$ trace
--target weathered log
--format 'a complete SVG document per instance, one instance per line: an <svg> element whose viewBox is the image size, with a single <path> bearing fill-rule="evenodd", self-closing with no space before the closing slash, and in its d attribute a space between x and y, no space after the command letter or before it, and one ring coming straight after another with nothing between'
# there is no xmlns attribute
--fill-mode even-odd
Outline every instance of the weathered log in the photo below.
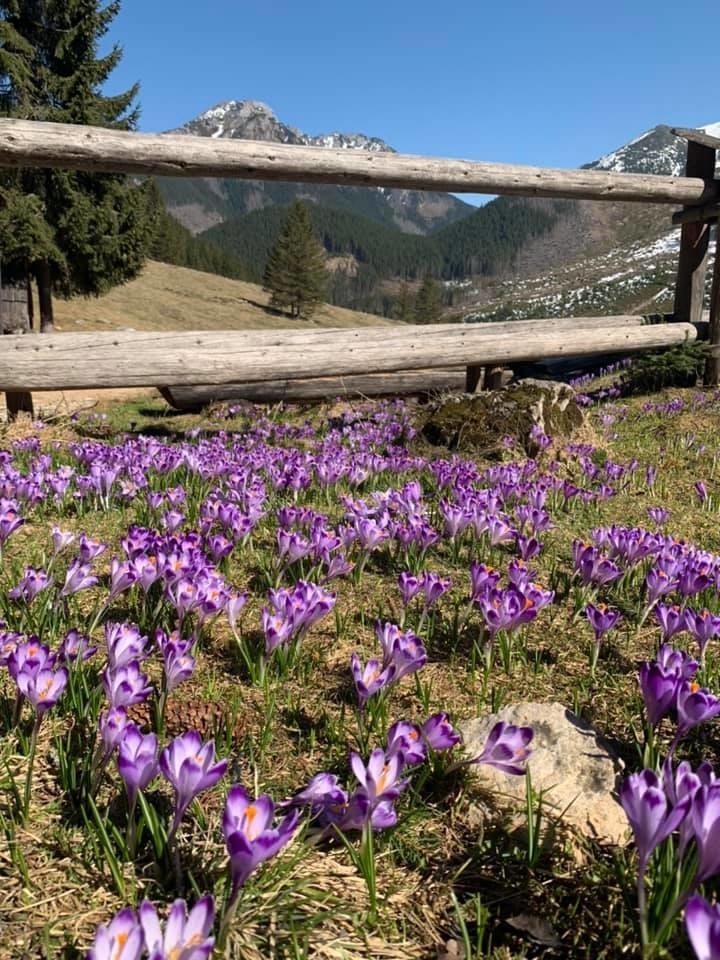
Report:
<svg viewBox="0 0 720 960"><path fill-rule="evenodd" d="M306 331L140 332L46 334L41 337L7 337L7 347L0 355L0 388L41 390L127 386L213 385L276 379L298 379L473 364L492 366L547 357L629 352L677 344L698 337L695 327L689 324L603 326L599 317L594 327L577 325L553 329L551 320L543 328L528 322L511 324L513 331L500 336L496 325L442 325Z"/></svg>
<svg viewBox="0 0 720 960"><path fill-rule="evenodd" d="M463 367L443 369L426 369L388 373L356 375L341 377L321 377L309 379L287 379L213 386L200 385L192 386L178 385L160 388L160 392L171 406L184 410L196 409L217 401L246 400L261 403L308 401L340 397L383 396L398 394L425 394L444 390L463 391L465 386L465 372Z"/></svg>
<svg viewBox="0 0 720 960"><path fill-rule="evenodd" d="M49 167L97 172L117 172L184 177L232 178L461 192L667 203L700 204L719 196L718 185L700 178L618 173L598 170L566 170L365 151L301 146L247 140L198 137L189 135L145 134L79 125L5 119L0 120L0 165L15 167Z"/></svg>

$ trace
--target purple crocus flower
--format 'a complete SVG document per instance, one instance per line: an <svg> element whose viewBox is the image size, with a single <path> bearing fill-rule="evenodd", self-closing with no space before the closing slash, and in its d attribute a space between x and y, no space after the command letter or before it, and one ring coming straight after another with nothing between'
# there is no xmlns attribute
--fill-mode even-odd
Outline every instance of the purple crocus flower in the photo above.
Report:
<svg viewBox="0 0 720 960"><path fill-rule="evenodd" d="M678 588L681 594L686 597L693 596L705 589L713 582L709 565L701 562L692 561L688 561L678 577Z"/></svg>
<svg viewBox="0 0 720 960"><path fill-rule="evenodd" d="M542 549L542 543L534 536L529 536L519 535L516 540L516 544L522 561L528 561L539 555Z"/></svg>
<svg viewBox="0 0 720 960"><path fill-rule="evenodd" d="M225 609L231 629L236 631L238 615L244 607L249 595L245 592L234 592L229 598L226 603Z"/></svg>
<svg viewBox="0 0 720 960"><path fill-rule="evenodd" d="M687 903L684 916L687 935L698 960L720 960L720 905L708 903L703 897L697 895L690 898Z"/></svg>
<svg viewBox="0 0 720 960"><path fill-rule="evenodd" d="M638 678L650 726L656 727L660 722L675 706L680 679L677 673L671 670L666 670L657 662L647 662L641 665Z"/></svg>
<svg viewBox="0 0 720 960"><path fill-rule="evenodd" d="M276 610L272 612L267 608L264 607L261 612L261 621L263 630L265 637L265 656L269 657L272 652L279 646L289 641L293 634L293 626L292 622Z"/></svg>
<svg viewBox="0 0 720 960"><path fill-rule="evenodd" d="M390 728L387 736L386 757L390 757L396 754L400 754L405 765L414 765L423 762L426 758L426 748L421 729L418 725L405 721L397 721Z"/></svg>
<svg viewBox="0 0 720 960"><path fill-rule="evenodd" d="M662 596L676 589L678 585L678 580L670 577L666 571L653 567L648 572L646 577L647 595L648 604L653 604Z"/></svg>
<svg viewBox="0 0 720 960"><path fill-rule="evenodd" d="M284 805L309 805L316 815L330 808L343 808L348 799L347 792L340 786L336 775L325 772L320 772L313 777L307 786L297 793L288 801L284 801Z"/></svg>
<svg viewBox="0 0 720 960"><path fill-rule="evenodd" d="M169 641L161 648L164 662L165 691L170 694L178 685L191 677L196 665L196 660L190 653L191 641Z"/></svg>
<svg viewBox="0 0 720 960"><path fill-rule="evenodd" d="M253 800L242 785L236 784L228 792L223 818L223 831L231 864L232 898L259 864L276 855L292 838L299 818L299 811L293 811L285 817L278 827L272 828L274 805L269 795L262 794Z"/></svg>
<svg viewBox="0 0 720 960"><path fill-rule="evenodd" d="M396 679L397 667L393 664L384 667L380 660L374 658L369 660L363 667L356 653L351 653L350 665L360 705L362 709L369 699L379 691L388 686Z"/></svg>
<svg viewBox="0 0 720 960"><path fill-rule="evenodd" d="M140 665L135 661L114 670L107 668L103 673L102 681L104 690L111 707L130 706L141 702L148 698L152 691L152 687L146 675L141 672Z"/></svg>
<svg viewBox="0 0 720 960"><path fill-rule="evenodd" d="M680 739L691 729L699 724L711 719L720 713L720 699L694 682L682 681L678 688L676 703L678 726L676 739Z"/></svg>
<svg viewBox="0 0 720 960"><path fill-rule="evenodd" d="M53 546L53 555L56 556L75 540L75 534L71 532L61 531L58 526L53 526L51 531Z"/></svg>
<svg viewBox="0 0 720 960"><path fill-rule="evenodd" d="M147 657L146 645L147 637L141 636L139 628L133 624L123 623L106 622L104 628L108 654L108 667L114 671L133 662L139 662Z"/></svg>
<svg viewBox="0 0 720 960"><path fill-rule="evenodd" d="M151 586L159 579L160 575L158 568L157 558L151 555L141 554L132 558L128 564L134 578L134 582L140 585L141 589L147 594Z"/></svg>
<svg viewBox="0 0 720 960"><path fill-rule="evenodd" d="M61 663L72 663L78 661L83 662L91 658L97 651L97 646L90 646L89 636L80 633L77 629L73 628L67 632L61 643L59 651L59 659Z"/></svg>
<svg viewBox="0 0 720 960"><path fill-rule="evenodd" d="M175 813L170 833L174 834L192 800L201 792L214 786L224 774L228 764L227 760L215 761L215 749L213 740L203 745L199 734L195 731L189 731L174 739L162 752L159 759L160 770L175 790Z"/></svg>
<svg viewBox="0 0 720 960"><path fill-rule="evenodd" d="M0 498L0 549L7 540L25 521L19 514L18 504L13 500Z"/></svg>
<svg viewBox="0 0 720 960"><path fill-rule="evenodd" d="M53 669L56 662L56 656L46 644L41 643L37 636L33 635L26 640L17 642L8 655L7 660L8 672L13 679L17 679L18 674L22 671L29 674L38 672L42 669ZM21 635L17 635L19 640Z"/></svg>
<svg viewBox="0 0 720 960"><path fill-rule="evenodd" d="M429 717L421 727L421 733L426 744L435 751L450 749L460 742L461 738L460 734L455 731L451 724L447 713L441 712Z"/></svg>
<svg viewBox="0 0 720 960"><path fill-rule="evenodd" d="M701 659L704 663L705 648L710 639L717 637L720 633L720 617L713 614L706 609L697 611L687 607L684 612L686 629L695 639L699 646Z"/></svg>
<svg viewBox="0 0 720 960"><path fill-rule="evenodd" d="M698 862L696 874L696 884L701 883L720 872L720 782L716 781L703 785L692 795L690 814L693 833L698 852Z"/></svg>
<svg viewBox="0 0 720 960"><path fill-rule="evenodd" d="M112 752L119 744L123 737L126 728L129 722L125 707L115 707L101 714L99 721L99 729L104 748L104 755L107 759Z"/></svg>
<svg viewBox="0 0 720 960"><path fill-rule="evenodd" d="M602 586L619 578L623 573L614 561L600 554L597 548L591 544L575 540L572 545L573 557L575 568L585 585L593 584L597 586Z"/></svg>
<svg viewBox="0 0 720 960"><path fill-rule="evenodd" d="M694 483L694 488L699 500L700 504L704 504L707 500L708 494L706 484L702 481L699 480Z"/></svg>
<svg viewBox="0 0 720 960"><path fill-rule="evenodd" d="M688 761L681 762L673 773L671 761L669 760L663 765L662 776L666 794L673 805L677 804L678 800L689 795L691 802L690 814L679 825L679 838L677 854L678 860L682 861L688 845L694 837L694 833L692 821L692 802L695 795L702 786L715 781L714 772L709 763L701 764L697 772L693 771Z"/></svg>
<svg viewBox="0 0 720 960"><path fill-rule="evenodd" d="M82 590L96 586L99 582L98 577L92 574L89 564L84 562L77 557L69 566L66 575L64 586L60 592L60 596L66 597L76 593Z"/></svg>
<svg viewBox="0 0 720 960"><path fill-rule="evenodd" d="M425 609L428 610L432 608L441 596L449 590L451 585L451 580L448 578L442 578L438 574L430 572L426 572L422 575L421 582L421 587L425 594Z"/></svg>
<svg viewBox="0 0 720 960"><path fill-rule="evenodd" d="M146 900L141 903L139 910L139 918L150 960L205 960L212 955L215 939L209 935L214 922L214 898L208 895L198 900L188 914L186 902L180 899L174 901L169 913L163 934L155 906Z"/></svg>
<svg viewBox="0 0 720 960"><path fill-rule="evenodd" d="M408 572L402 572L398 578L398 585L400 592L403 606L407 607L410 603L422 590L422 583L420 579Z"/></svg>
<svg viewBox="0 0 720 960"><path fill-rule="evenodd" d="M26 663L20 670L15 678L19 690L33 706L39 719L48 710L55 706L65 690L68 680L68 672L65 667L61 667L56 670L45 668L35 671Z"/></svg>
<svg viewBox="0 0 720 960"><path fill-rule="evenodd" d="M532 751L527 748L534 735L532 727L517 726L503 721L499 721L491 728L481 753L466 763L488 764L508 774L521 775L525 774L525 764Z"/></svg>
<svg viewBox="0 0 720 960"><path fill-rule="evenodd" d="M185 519L185 515L178 511L174 510L168 510L161 516L161 524L164 530L170 533L174 532L181 526Z"/></svg>
<svg viewBox="0 0 720 960"><path fill-rule="evenodd" d="M670 605L658 604L655 609L655 615L662 629L664 641L669 641L672 637L686 629L686 622L684 613L678 605Z"/></svg>
<svg viewBox="0 0 720 960"><path fill-rule="evenodd" d="M677 829L687 814L690 807L691 800L690 796L681 797L675 805L670 805L661 780L654 771L647 769L638 773L629 775L623 782L620 792L620 800L633 832L639 858L639 877L643 877L650 857L655 848Z"/></svg>
<svg viewBox="0 0 720 960"><path fill-rule="evenodd" d="M620 619L620 614L616 611L611 610L604 604L600 603L596 605L590 603L586 606L585 611L587 618L594 631L596 641L600 641L605 633L614 628Z"/></svg>
<svg viewBox="0 0 720 960"><path fill-rule="evenodd" d="M137 575L133 563L128 560L119 560L114 556L111 561L110 576L110 588L107 600L108 603L128 589L137 581Z"/></svg>
<svg viewBox="0 0 720 960"><path fill-rule="evenodd" d="M86 956L86 960L140 960L145 946L144 934L136 913L132 908L126 907L115 915L108 925L100 925L97 929L93 945Z"/></svg>
<svg viewBox="0 0 720 960"><path fill-rule="evenodd" d="M387 755L385 751L380 748L376 748L372 751L366 767L359 755L352 751L350 755L350 764L354 774L361 785L361 793L367 800L371 809L377 804L383 801L394 801L405 788L409 780L399 780L403 765L402 757L397 753L391 756Z"/></svg>
<svg viewBox="0 0 720 960"><path fill-rule="evenodd" d="M682 679L687 680L691 680L697 672L700 664L689 655L683 651L675 649L669 644L664 644L660 646L655 661L667 671L673 671Z"/></svg>
<svg viewBox="0 0 720 960"><path fill-rule="evenodd" d="M404 676L416 672L424 666L427 661L427 654L423 642L410 630L403 632L399 632L391 648L388 668L395 667L394 681L398 681Z"/></svg>
<svg viewBox="0 0 720 960"><path fill-rule="evenodd" d="M501 575L498 571L481 563L473 562L470 567L471 588L470 595L473 602L479 603L486 594L491 590L496 587L500 579Z"/></svg>
<svg viewBox="0 0 720 960"><path fill-rule="evenodd" d="M652 520L659 526L663 526L667 521L669 517L669 510L661 507L649 507L647 511L650 518Z"/></svg>
<svg viewBox="0 0 720 960"><path fill-rule="evenodd" d="M119 773L125 785L130 809L134 809L138 793L146 788L159 772L158 761L158 739L154 733L143 735L134 723L125 725L119 745L117 764Z"/></svg>
<svg viewBox="0 0 720 960"><path fill-rule="evenodd" d="M15 600L23 600L26 604L30 604L35 597L41 592L50 586L52 579L45 570L33 568L29 566L25 568L24 575L20 582L14 587L8 591L8 597Z"/></svg>
<svg viewBox="0 0 720 960"><path fill-rule="evenodd" d="M104 553L107 548L107 545L92 539L83 533L79 535L78 546L79 556L82 562L90 562L97 557Z"/></svg>

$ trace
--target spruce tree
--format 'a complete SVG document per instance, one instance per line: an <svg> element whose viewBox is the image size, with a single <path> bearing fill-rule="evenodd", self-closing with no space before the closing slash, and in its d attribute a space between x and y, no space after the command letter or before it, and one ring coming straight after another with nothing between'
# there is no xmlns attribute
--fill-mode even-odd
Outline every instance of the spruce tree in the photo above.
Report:
<svg viewBox="0 0 720 960"><path fill-rule="evenodd" d="M393 313L394 317L399 321L405 323L413 323L415 319L415 313L413 300L407 283L403 283L400 288L398 295L395 301Z"/></svg>
<svg viewBox="0 0 720 960"><path fill-rule="evenodd" d="M0 200L5 208L0 219L0 257L4 274L20 281L33 279L37 282L41 329L53 329L52 293L96 295L137 275L143 265L152 233L144 189L120 175L47 170L24 169L0 174ZM115 44L107 55L98 57L98 44L121 8L119 0L103 5L97 0L9 0L0 3L0 115L14 118L95 125L127 130L135 128L139 114L134 104L138 90L137 85L120 95L106 96L100 91L121 58L122 50ZM17 240L18 225L23 242Z"/></svg>
<svg viewBox="0 0 720 960"><path fill-rule="evenodd" d="M280 234L269 255L263 278L264 289L271 293L270 305L283 310L289 307L290 317L309 318L318 304L324 299L327 281L327 274L324 264L324 250L314 234L309 212L306 205L296 200L290 208Z"/></svg>
<svg viewBox="0 0 720 960"><path fill-rule="evenodd" d="M426 276L418 293L415 306L415 319L417 323L427 324L440 322L441 316L441 294L437 283L431 277Z"/></svg>

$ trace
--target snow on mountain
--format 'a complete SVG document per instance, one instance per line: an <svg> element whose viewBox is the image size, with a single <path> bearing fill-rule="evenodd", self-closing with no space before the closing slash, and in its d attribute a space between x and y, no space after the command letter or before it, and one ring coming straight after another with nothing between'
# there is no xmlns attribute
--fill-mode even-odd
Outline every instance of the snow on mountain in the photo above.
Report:
<svg viewBox="0 0 720 960"><path fill-rule="evenodd" d="M381 139L361 133L348 133L334 132L316 135L309 135L281 121L270 107L262 101L248 100L228 100L214 106L171 132L214 137L262 140L289 144L315 146L338 149L360 149L375 152L394 152L392 148Z"/></svg>
<svg viewBox="0 0 720 960"><path fill-rule="evenodd" d="M686 141L672 134L669 126L659 125L644 133L613 151L586 165L587 169L680 176L684 174L686 153ZM700 128L712 136L720 136L720 123L712 123Z"/></svg>
<svg viewBox="0 0 720 960"><path fill-rule="evenodd" d="M261 101L230 99L214 105L180 127L168 132L214 138L251 140L343 150L362 150L376 153L395 152L383 139L359 132L309 134L281 121L269 105ZM473 212L473 207L449 194L378 188L369 192L366 188L306 184L297 186L294 193L305 200L343 209L388 225L394 225L404 232L424 234L453 222ZM249 181L245 182L223 180L217 184L195 181L184 184L161 184L161 189L173 214L194 232L201 231L222 221L273 204L287 205L291 198L287 185Z"/></svg>

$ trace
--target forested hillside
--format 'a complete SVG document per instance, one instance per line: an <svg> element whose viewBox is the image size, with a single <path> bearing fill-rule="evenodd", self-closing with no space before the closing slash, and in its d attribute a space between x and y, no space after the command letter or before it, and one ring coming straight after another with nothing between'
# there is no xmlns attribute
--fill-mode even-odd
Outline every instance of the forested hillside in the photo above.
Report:
<svg viewBox="0 0 720 960"><path fill-rule="evenodd" d="M500 273L511 267L517 252L532 238L547 232L571 206L570 202L530 201L500 198L475 211L471 215L428 236L405 234L353 213L310 204L309 209L316 234L330 257L345 258L333 273L329 293L331 302L386 313L392 310L393 298L388 292L388 281L418 281L427 276L448 280L463 279L471 275ZM214 227L202 234L201 238L236 258L245 266L251 279L260 280L270 252L287 214L287 207L272 207L258 210Z"/></svg>

